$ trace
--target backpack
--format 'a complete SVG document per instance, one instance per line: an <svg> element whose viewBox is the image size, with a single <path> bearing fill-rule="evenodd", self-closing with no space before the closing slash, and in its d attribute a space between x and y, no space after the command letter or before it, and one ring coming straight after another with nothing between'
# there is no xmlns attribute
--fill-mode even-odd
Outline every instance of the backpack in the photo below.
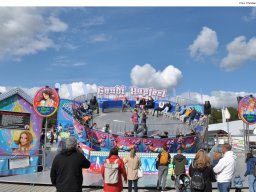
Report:
<svg viewBox="0 0 256 192"><path fill-rule="evenodd" d="M104 180L106 184L114 184L118 183L118 160L117 158L112 165L109 160L109 159L107 159L104 165L105 168L104 173Z"/></svg>
<svg viewBox="0 0 256 192"><path fill-rule="evenodd" d="M197 169L195 169L195 171L192 177L191 178L191 188L197 190L204 190L205 188L205 183L203 173L201 172Z"/></svg>
<svg viewBox="0 0 256 192"><path fill-rule="evenodd" d="M161 165L168 165L169 163L170 156L168 152L164 151L160 153L160 157L159 160L160 158L159 163Z"/></svg>

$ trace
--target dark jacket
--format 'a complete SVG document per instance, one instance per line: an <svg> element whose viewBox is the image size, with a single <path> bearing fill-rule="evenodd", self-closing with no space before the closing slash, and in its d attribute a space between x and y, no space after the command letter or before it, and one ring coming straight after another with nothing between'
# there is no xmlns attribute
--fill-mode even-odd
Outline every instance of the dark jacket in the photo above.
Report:
<svg viewBox="0 0 256 192"><path fill-rule="evenodd" d="M189 116L190 119L194 119L197 113L198 112L194 109L193 109Z"/></svg>
<svg viewBox="0 0 256 192"><path fill-rule="evenodd" d="M246 163L247 167L246 171L244 175L246 177L248 175L253 175L254 170L254 166L256 166L256 157L255 157L248 159L248 161Z"/></svg>
<svg viewBox="0 0 256 192"><path fill-rule="evenodd" d="M188 163L188 162L185 156L181 154L176 154L178 155L175 155L173 159L174 171L175 175L178 176L182 174L185 174L186 172L185 167Z"/></svg>
<svg viewBox="0 0 256 192"><path fill-rule="evenodd" d="M201 191L193 189L191 189L191 192L211 192L212 190L212 182L216 182L215 175L213 171L213 167L211 166L209 167L207 167L199 169L198 170L203 173L203 177L205 178L205 189ZM189 173L190 177L192 177L197 168L195 168L194 163L195 162L191 163L189 169Z"/></svg>
<svg viewBox="0 0 256 192"><path fill-rule="evenodd" d="M141 124L146 124L146 122L147 118L146 113L143 112L141 122Z"/></svg>
<svg viewBox="0 0 256 192"><path fill-rule="evenodd" d="M88 168L90 167L90 163L84 156L81 152L76 149L72 149L74 150L64 150L55 157L52 166L50 174L52 185L56 186L57 192L82 192L82 185L83 181L82 168Z"/></svg>
<svg viewBox="0 0 256 192"><path fill-rule="evenodd" d="M148 100L146 104L147 108L154 108L154 100Z"/></svg>
<svg viewBox="0 0 256 192"><path fill-rule="evenodd" d="M211 105L209 104L205 104L204 107L204 114L206 115L210 115L211 113Z"/></svg>

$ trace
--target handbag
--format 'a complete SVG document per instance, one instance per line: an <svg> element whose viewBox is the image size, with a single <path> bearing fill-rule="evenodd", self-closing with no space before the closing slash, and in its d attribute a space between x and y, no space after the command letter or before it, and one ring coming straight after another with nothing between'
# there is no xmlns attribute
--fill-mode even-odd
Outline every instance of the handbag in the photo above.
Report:
<svg viewBox="0 0 256 192"><path fill-rule="evenodd" d="M171 179L173 181L175 181L175 177L172 172Z"/></svg>
<svg viewBox="0 0 256 192"><path fill-rule="evenodd" d="M142 178L144 174L144 172L142 168L143 167L139 167L138 172L138 178Z"/></svg>
<svg viewBox="0 0 256 192"><path fill-rule="evenodd" d="M173 168L171 176L171 180L174 181L175 181L174 171L175 167L173 164Z"/></svg>

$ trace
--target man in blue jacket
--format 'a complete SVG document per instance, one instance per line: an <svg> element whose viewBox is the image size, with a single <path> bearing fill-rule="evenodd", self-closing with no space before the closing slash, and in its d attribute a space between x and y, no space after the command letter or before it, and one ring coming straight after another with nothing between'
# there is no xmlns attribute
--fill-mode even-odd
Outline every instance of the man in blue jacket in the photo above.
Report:
<svg viewBox="0 0 256 192"><path fill-rule="evenodd" d="M244 175L245 177L248 176L248 180L249 190L251 192L255 192L256 190L256 179L255 175L256 169L256 157L253 156L252 153L247 153L246 162L245 160L247 167L246 171Z"/></svg>

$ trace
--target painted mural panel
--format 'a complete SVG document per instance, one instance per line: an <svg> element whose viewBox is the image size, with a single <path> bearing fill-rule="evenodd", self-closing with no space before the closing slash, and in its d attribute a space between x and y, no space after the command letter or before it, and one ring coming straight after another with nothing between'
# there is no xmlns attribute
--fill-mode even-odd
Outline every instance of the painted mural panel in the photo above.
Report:
<svg viewBox="0 0 256 192"><path fill-rule="evenodd" d="M17 94L10 97L0 102L1 125L0 128L0 158L4 161L1 161L0 166L1 171L0 175L7 175L29 173L37 171L38 154L38 150L40 145L40 137L42 121L42 118L37 115L34 110L32 105ZM20 160L26 157L28 159L30 166L19 169L9 169L10 163L14 158L20 158ZM20 162L16 159L16 161L11 162Z"/></svg>
<svg viewBox="0 0 256 192"><path fill-rule="evenodd" d="M244 96L240 101L238 107L238 112L239 116L242 120L244 123L249 124L255 124L256 122L256 98L249 96Z"/></svg>
<svg viewBox="0 0 256 192"><path fill-rule="evenodd" d="M46 87L45 87L38 90L35 95L33 104L34 106L35 111L37 112L39 116L47 117L52 115L57 111L59 103L59 96L56 90L52 88Z"/></svg>
<svg viewBox="0 0 256 192"><path fill-rule="evenodd" d="M158 154L159 153L147 153L149 154L143 153L137 153L141 160L141 166L144 172L144 174L157 174L158 172L158 170L156 168L156 158ZM91 151L90 154L90 160L91 164L89 172L100 173L102 167L105 159L108 158L109 153L107 152L101 152ZM189 168L189 166L193 160L195 155L193 154L185 154L186 157L188 161L188 165L186 167L186 171L188 174ZM129 155L129 153L125 152L120 152L119 155L120 158L123 159L127 158ZM168 174L171 174L173 171L173 164L169 164L168 170ZM173 154L171 153L170 156L172 161L175 154Z"/></svg>

